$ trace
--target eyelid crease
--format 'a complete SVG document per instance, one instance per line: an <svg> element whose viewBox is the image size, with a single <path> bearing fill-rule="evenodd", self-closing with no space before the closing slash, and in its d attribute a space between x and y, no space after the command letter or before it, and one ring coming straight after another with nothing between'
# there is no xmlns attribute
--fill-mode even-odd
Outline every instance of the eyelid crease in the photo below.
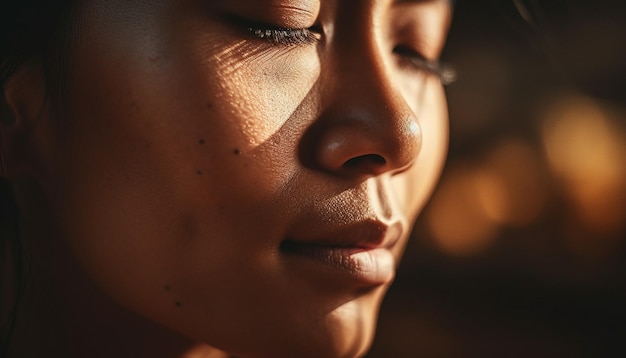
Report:
<svg viewBox="0 0 626 358"><path fill-rule="evenodd" d="M289 14L292 16L297 15L306 17L315 20L318 16L317 12L319 12L319 9L313 10L304 9L300 7L295 6L283 5L273 5L272 8L280 10L286 10L296 14Z"/></svg>
<svg viewBox="0 0 626 358"><path fill-rule="evenodd" d="M321 5L321 0L209 0L208 2L220 2L220 8L226 13L237 14L245 18L249 18L258 20L264 23L270 23L282 26L288 28L307 28L317 21Z"/></svg>
<svg viewBox="0 0 626 358"><path fill-rule="evenodd" d="M271 10L267 13L273 13L282 19L281 26L288 28L307 28L313 25L317 21L321 6L321 0L268 0L266 5L261 5L264 7Z"/></svg>

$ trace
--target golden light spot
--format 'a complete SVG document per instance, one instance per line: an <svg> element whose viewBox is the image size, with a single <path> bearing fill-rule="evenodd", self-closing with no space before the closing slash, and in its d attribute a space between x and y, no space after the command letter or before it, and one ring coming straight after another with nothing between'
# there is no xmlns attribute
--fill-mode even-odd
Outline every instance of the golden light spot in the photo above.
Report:
<svg viewBox="0 0 626 358"><path fill-rule="evenodd" d="M563 186L563 190L577 217L587 228L597 234L608 235L624 229L626 212L626 131L623 125L624 115L612 110L603 103L580 95L569 95L554 102L545 113L542 128L543 141L547 158L552 170Z"/></svg>
<svg viewBox="0 0 626 358"><path fill-rule="evenodd" d="M495 239L498 232L498 226L489 218L485 214L475 188L476 178L476 172L467 168L460 168L450 172L443 180L437 192L434 197L426 217L427 225L437 244L441 249L450 254L464 256L477 254L487 249Z"/></svg>
<svg viewBox="0 0 626 358"><path fill-rule="evenodd" d="M501 177L490 168L487 168L482 170L478 170L475 174L473 182L476 192L479 205L486 217L495 222L500 223L505 222L511 205L507 189L507 185Z"/></svg>
<svg viewBox="0 0 626 358"><path fill-rule="evenodd" d="M482 208L486 216L498 224L520 227L528 226L540 216L547 200L547 190L540 162L538 157L529 144L517 139L507 139L495 148L489 155L483 166L475 173L475 191Z"/></svg>

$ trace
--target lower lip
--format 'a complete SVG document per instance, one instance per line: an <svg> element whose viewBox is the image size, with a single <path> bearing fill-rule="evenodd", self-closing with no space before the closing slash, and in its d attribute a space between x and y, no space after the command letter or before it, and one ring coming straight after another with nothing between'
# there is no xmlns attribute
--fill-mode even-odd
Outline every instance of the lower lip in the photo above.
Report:
<svg viewBox="0 0 626 358"><path fill-rule="evenodd" d="M313 263L324 271L330 270L336 279L348 278L354 283L366 286L373 286L386 284L392 281L395 275L395 260L393 255L388 249L382 248L367 249L300 245L290 245L289 249L285 250L288 254L304 258Z"/></svg>

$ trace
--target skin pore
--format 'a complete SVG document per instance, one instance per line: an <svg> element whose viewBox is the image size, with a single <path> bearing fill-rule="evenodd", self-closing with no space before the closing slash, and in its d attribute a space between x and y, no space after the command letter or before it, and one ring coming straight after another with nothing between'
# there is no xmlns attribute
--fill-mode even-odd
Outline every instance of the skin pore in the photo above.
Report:
<svg viewBox="0 0 626 358"><path fill-rule="evenodd" d="M364 354L373 339L378 309L408 238L412 224L433 189L444 160L447 143L447 111L441 81L419 62L439 58L452 12L448 1L364 0L157 0L153 1L79 0L68 78L67 108L61 119L46 102L45 81L37 61L22 66L5 89L5 99L16 120L0 126L6 177L12 182L22 218L25 245L31 252L31 282L15 334L15 351L30 357L53 351L68 357L206 356L269 357L352 357Z"/></svg>

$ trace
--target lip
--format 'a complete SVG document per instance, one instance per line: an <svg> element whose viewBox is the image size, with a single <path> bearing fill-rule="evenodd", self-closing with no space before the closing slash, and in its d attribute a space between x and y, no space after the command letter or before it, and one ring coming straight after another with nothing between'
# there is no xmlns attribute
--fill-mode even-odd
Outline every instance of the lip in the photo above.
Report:
<svg viewBox="0 0 626 358"><path fill-rule="evenodd" d="M329 233L321 238L309 237L303 237L289 238L283 241L280 247L281 254L290 259L297 259L294 264L319 278L323 278L327 282L331 280L339 281L343 284L349 284L357 286L376 286L390 283L395 276L395 258L391 250L401 238L403 231L401 223L388 224L374 220L370 220L338 228Z"/></svg>

